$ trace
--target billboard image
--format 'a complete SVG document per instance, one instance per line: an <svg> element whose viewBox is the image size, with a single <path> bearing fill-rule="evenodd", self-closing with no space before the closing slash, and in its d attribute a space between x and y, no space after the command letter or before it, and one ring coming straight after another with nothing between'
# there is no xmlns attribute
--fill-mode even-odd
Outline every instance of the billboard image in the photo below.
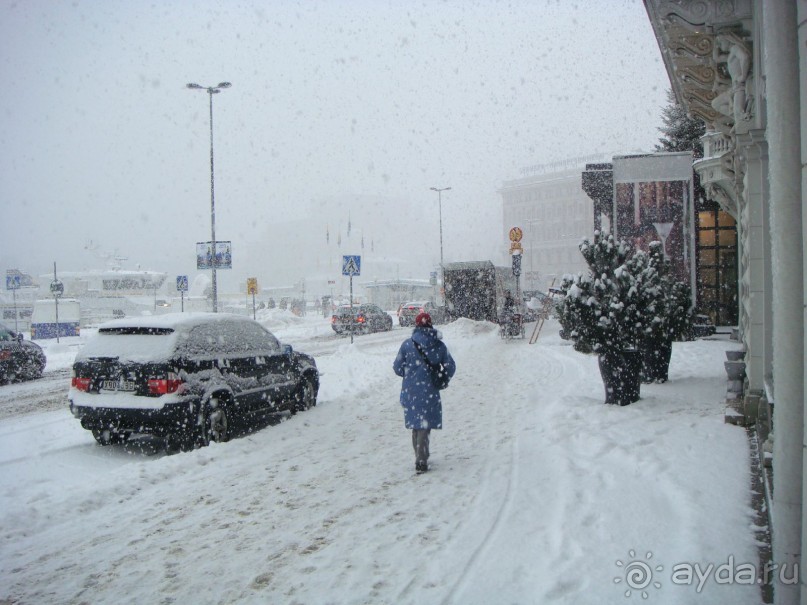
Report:
<svg viewBox="0 0 807 605"><path fill-rule="evenodd" d="M660 241L677 279L694 286L694 214L692 202L692 152L650 154L635 156L618 156L614 158L614 230L616 237L630 240L636 249L647 251L650 242Z"/></svg>
<svg viewBox="0 0 807 605"><path fill-rule="evenodd" d="M212 242L198 242L196 246L197 270L203 270L211 269L215 266L216 269L232 269L231 241L216 241L215 257L212 250Z"/></svg>

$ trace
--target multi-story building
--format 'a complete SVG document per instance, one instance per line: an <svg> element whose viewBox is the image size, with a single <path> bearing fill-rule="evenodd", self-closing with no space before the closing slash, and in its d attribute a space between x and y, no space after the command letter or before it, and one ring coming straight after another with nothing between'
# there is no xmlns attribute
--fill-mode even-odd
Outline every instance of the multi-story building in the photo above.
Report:
<svg viewBox="0 0 807 605"><path fill-rule="evenodd" d="M554 281L557 285L564 274L581 272L587 268L577 246L584 237L592 237L594 230L593 202L581 188L581 174L587 162L606 161L610 156L594 155L524 168L522 178L505 181L499 191L503 204L503 241L507 241L510 228L519 227L523 233L522 244L521 283L523 290L546 290Z"/></svg>

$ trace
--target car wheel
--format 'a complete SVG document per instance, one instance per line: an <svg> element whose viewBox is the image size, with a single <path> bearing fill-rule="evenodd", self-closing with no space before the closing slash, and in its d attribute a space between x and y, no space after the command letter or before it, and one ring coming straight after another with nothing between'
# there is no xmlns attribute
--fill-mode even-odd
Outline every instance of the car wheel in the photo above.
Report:
<svg viewBox="0 0 807 605"><path fill-rule="evenodd" d="M23 365L21 374L27 379L31 380L40 378L43 373L45 364L39 360L31 359Z"/></svg>
<svg viewBox="0 0 807 605"><path fill-rule="evenodd" d="M299 390L296 394L293 408L295 413L299 411L304 411L308 410L316 405L316 389L314 381L311 377L305 376L302 380Z"/></svg>
<svg viewBox="0 0 807 605"><path fill-rule="evenodd" d="M223 399L214 397L210 399L204 410L202 425L199 432L200 446L208 446L211 441L218 443L222 443L228 441L230 437L230 424L226 406Z"/></svg>

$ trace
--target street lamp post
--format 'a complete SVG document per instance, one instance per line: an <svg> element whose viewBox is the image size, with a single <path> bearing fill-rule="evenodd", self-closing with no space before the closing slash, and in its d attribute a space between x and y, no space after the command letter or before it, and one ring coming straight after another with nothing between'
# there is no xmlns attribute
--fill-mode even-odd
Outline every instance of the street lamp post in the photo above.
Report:
<svg viewBox="0 0 807 605"><path fill-rule="evenodd" d="M443 251L442 219L441 200L441 193L451 189L451 187L440 188L432 187L429 189L438 193L439 228L440 242L440 259L441 281L441 287L444 287L444 274Z"/></svg>
<svg viewBox="0 0 807 605"><path fill-rule="evenodd" d="M214 186L214 163L213 140L213 105L212 101L213 95L218 93L222 90L230 87L232 83L226 82L222 82L215 86L205 87L195 83L188 83L186 88L204 90L209 94L209 112L210 134L210 177L211 199L211 240L212 262L211 268L212 274L212 299L213 313L217 312L217 284L216 261L215 209Z"/></svg>

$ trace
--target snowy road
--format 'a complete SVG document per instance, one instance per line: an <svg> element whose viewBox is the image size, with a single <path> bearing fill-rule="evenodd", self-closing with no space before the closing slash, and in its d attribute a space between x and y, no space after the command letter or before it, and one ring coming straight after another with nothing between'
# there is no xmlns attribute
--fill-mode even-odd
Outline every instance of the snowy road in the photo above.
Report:
<svg viewBox="0 0 807 605"><path fill-rule="evenodd" d="M605 405L595 358L575 353L550 324L537 345L501 340L492 325L463 321L442 328L459 370L444 398L444 430L432 433L432 471L418 477L397 399L401 382L391 371L392 360L408 329L349 339L335 339L324 325L311 321L269 328L301 350L314 352L323 375L319 406L286 421L227 443L168 457L152 447L99 447L65 409L2 418L0 429L0 602L38 603L446 603L619 603L642 599L639 589L626 596L625 568L633 549L644 560L650 553L656 582L643 588L653 603L758 603L756 587L710 583L700 588L670 584L669 569L679 561L754 561L756 556L750 520L745 432L722 423L722 352L735 344L716 340L675 344L669 384L642 386L642 401L623 409Z"/></svg>

